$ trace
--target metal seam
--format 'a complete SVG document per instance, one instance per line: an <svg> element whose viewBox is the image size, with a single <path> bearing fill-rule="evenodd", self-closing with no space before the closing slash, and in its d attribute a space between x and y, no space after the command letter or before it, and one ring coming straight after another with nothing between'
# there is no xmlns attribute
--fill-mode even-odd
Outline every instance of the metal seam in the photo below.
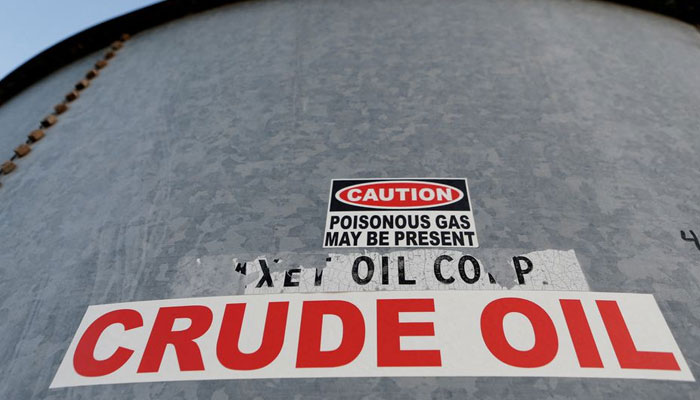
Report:
<svg viewBox="0 0 700 400"><path fill-rule="evenodd" d="M124 32L120 38L109 46L107 52L94 64L93 68L89 71L75 84L73 89L67 94L63 100L54 106L54 111L42 119L39 124L38 128L30 132L25 142L14 149L14 154L9 159L0 165L0 176L9 174L14 171L17 167L15 160L26 157L31 151L32 146L42 139L45 135L45 131L49 129L58 123L58 115L68 112L70 108L68 104L78 99L80 93L87 88L92 80L99 76L99 70L103 69L109 64L108 60L114 58L119 50L123 48L124 42L130 39L130 35ZM0 181L0 188L2 184Z"/></svg>

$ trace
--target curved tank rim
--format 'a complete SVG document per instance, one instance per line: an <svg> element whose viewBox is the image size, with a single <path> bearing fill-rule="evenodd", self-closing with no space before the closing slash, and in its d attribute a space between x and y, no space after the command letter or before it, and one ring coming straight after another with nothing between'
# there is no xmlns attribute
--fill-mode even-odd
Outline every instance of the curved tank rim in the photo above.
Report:
<svg viewBox="0 0 700 400"><path fill-rule="evenodd" d="M69 37L37 54L14 70L0 81L0 106L38 81L61 68L89 54L106 47L124 33L132 35L185 16L215 8L228 4L242 2L246 0L165 0L160 2L125 14L98 24ZM694 25L700 29L700 8L693 5L691 1L674 4L652 0L608 0L608 1L664 15Z"/></svg>
<svg viewBox="0 0 700 400"><path fill-rule="evenodd" d="M96 51L107 47L124 33L132 35L183 17L227 4L241 2L246 0L165 0L105 21L75 34L44 50L27 61L14 70L0 81L0 106L33 84L61 68Z"/></svg>

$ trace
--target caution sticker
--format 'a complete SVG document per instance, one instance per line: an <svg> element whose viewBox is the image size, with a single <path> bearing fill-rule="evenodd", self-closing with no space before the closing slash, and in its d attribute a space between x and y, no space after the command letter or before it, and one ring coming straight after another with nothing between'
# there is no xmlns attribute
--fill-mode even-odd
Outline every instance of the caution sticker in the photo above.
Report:
<svg viewBox="0 0 700 400"><path fill-rule="evenodd" d="M408 179L364 179L360 180L342 179L332 180L323 247L329 248L382 247L478 247L478 243L467 183L465 178L412 178Z"/></svg>

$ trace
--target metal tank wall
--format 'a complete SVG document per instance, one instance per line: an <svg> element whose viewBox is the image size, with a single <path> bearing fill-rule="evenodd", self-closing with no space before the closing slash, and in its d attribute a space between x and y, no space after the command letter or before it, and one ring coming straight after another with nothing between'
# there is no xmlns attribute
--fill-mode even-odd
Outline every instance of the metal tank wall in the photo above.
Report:
<svg viewBox="0 0 700 400"><path fill-rule="evenodd" d="M698 248L680 238L679 230L700 230L700 137L698 133L700 94L700 37L694 27L668 18L602 2L550 0L472 1L253 1L221 7L160 26L134 36L11 175L1 177L0 208L0 397L6 399L138 399L331 398L639 398L700 398L697 382L554 378L350 378L146 383L47 389L88 305L241 293L230 259L243 254L320 253L331 178L461 176L468 177L481 249L574 249L592 290L653 293L695 377L700 374L700 273ZM95 61L89 56L57 72L0 107L1 148L9 153Z"/></svg>

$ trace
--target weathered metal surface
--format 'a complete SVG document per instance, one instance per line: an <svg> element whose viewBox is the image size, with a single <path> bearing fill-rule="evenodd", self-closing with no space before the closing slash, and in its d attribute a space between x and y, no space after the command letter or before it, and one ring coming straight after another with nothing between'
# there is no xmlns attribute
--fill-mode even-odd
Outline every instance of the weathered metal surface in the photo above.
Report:
<svg viewBox="0 0 700 400"><path fill-rule="evenodd" d="M700 396L699 384L659 381L532 378L380 378L219 381L113 385L49 390L49 384L88 304L235 294L235 274L228 260L239 254L319 253L331 178L358 177L459 176L468 177L481 249L574 249L592 290L653 293L696 378L700 375L700 287L699 250L678 233L700 230L700 144L697 132L700 97L700 37L692 27L667 18L604 3L580 1L523 1L506 2L340 1L251 2L222 7L136 35L88 87L14 174L4 176L0 196L0 359L0 398L214 398L364 397L373 398L692 398ZM63 69L0 107L0 145L9 153L95 61L94 56ZM192 263L198 256L222 262Z"/></svg>

